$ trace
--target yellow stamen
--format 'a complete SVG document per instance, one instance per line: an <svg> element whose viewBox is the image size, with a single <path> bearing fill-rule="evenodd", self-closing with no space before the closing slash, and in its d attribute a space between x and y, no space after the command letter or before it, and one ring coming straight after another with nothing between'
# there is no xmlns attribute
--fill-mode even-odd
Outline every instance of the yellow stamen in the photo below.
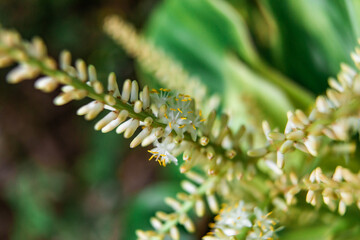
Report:
<svg viewBox="0 0 360 240"><path fill-rule="evenodd" d="M272 211L270 212L266 215L263 217L266 218L272 214Z"/></svg>
<svg viewBox="0 0 360 240"><path fill-rule="evenodd" d="M188 118L185 117L181 117L181 119L183 119L184 120Z"/></svg>
<svg viewBox="0 0 360 240"><path fill-rule="evenodd" d="M172 130L172 126L170 121L169 124L169 126Z"/></svg>
<svg viewBox="0 0 360 240"><path fill-rule="evenodd" d="M160 88L161 91L166 92L170 92L172 90L164 88Z"/></svg>
<svg viewBox="0 0 360 240"><path fill-rule="evenodd" d="M196 128L194 124L192 124L194 130L196 130Z"/></svg>
<svg viewBox="0 0 360 240"><path fill-rule="evenodd" d="M185 125L182 125L177 128L181 128L180 129L185 127Z"/></svg>
<svg viewBox="0 0 360 240"><path fill-rule="evenodd" d="M169 108L171 109L170 110L175 111L177 110L173 108Z"/></svg>

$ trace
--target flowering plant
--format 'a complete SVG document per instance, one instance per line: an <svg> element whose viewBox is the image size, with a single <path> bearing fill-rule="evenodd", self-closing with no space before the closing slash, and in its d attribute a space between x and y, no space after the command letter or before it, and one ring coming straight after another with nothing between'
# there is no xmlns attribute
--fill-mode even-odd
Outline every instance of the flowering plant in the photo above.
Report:
<svg viewBox="0 0 360 240"><path fill-rule="evenodd" d="M209 93L207 87L197 77L192 77L170 57L135 32L134 28L115 15L105 19L104 29L114 40L123 46L128 53L136 58L144 70L156 76L162 88L140 86L137 81L125 80L120 90L114 72L108 75L106 87L103 80L98 78L96 68L80 59L73 62L70 52L64 50L60 55L58 63L47 54L46 46L40 38L35 38L30 42L23 39L16 31L0 28L0 67L6 67L16 63L16 67L7 74L6 81L12 84L36 78L34 87L45 92L51 92L61 86L60 94L54 99L54 105L63 105L73 101L87 98L92 100L78 109L77 114L84 116L86 120L92 120L105 113L95 125L95 130L106 133L114 130L126 138L132 138L130 148L153 146L148 149L149 159L164 167L170 164L176 164L187 179L180 183L183 190L175 198L167 197L164 202L174 210L169 213L160 211L150 220L153 230L139 230L135 233L139 239L180 239L179 226L193 233L196 225L191 214L192 209L198 217L203 217L208 210L215 216L208 232L203 238L207 240L226 239L277 239L292 220L292 227L302 224L293 217L301 214L313 221L321 221L323 211L333 219L349 211L356 215L360 206L360 175L339 159L352 157L356 154L357 138L359 133L360 79L357 70L345 64L341 64L341 70L336 79L330 78L326 94L316 97L311 108L307 109L311 96L304 90L282 78L278 83L284 92L289 95L300 109L288 111L284 130L272 125L264 119L258 129L249 123L234 127L230 121L233 115L219 112L220 96ZM351 55L356 67L360 68L360 52L357 48ZM324 164L336 154L336 164ZM314 207L302 212L305 202Z"/></svg>

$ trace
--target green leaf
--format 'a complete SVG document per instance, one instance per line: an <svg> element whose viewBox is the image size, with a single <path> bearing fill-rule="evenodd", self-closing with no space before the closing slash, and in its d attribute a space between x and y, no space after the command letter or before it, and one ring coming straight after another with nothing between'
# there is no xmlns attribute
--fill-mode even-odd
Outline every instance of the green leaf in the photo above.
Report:
<svg viewBox="0 0 360 240"><path fill-rule="evenodd" d="M247 102L238 102L244 93L249 94L263 106L259 110L276 126L283 126L286 115L286 111L291 109L293 104L297 107L307 108L312 98L301 89L296 86L289 80L265 64L258 54L252 42L246 25L241 16L226 2L217 0L209 0L195 1L187 0L181 1L169 0L162 3L152 16L146 29L146 36L159 47L181 64L191 75L196 76L206 85L210 93L216 93L222 96L223 103L221 107L232 112L242 112L234 116L233 126L237 126L241 122L246 122L247 117L244 117L244 107ZM228 55L233 55L243 67L238 66L241 71L235 71L233 61L228 61ZM228 74L230 68L232 72Z"/></svg>
<svg viewBox="0 0 360 240"><path fill-rule="evenodd" d="M353 49L356 44L356 36L359 31L359 5L358 1L329 1L325 0L311 1L304 1L290 0L286 1L276 0L271 1L266 1L266 5L269 5L271 9L279 30L279 40L276 45L270 50L274 56L272 60L275 65L304 86L316 93L320 93L324 91L327 86L327 78L337 74L341 62L352 64L349 54Z"/></svg>

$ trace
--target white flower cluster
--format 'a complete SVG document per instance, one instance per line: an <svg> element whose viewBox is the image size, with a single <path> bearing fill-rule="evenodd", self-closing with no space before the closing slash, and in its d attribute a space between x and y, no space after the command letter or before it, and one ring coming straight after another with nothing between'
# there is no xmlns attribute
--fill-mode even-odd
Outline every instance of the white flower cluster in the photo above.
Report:
<svg viewBox="0 0 360 240"><path fill-rule="evenodd" d="M249 150L247 154L251 157L257 157L265 159L265 163L276 175L281 175L285 162L285 154L297 149L313 157L319 157L320 152L322 154L326 153L322 145L322 137L326 137L333 141L342 142L347 142L355 134L359 132L359 109L352 106L357 104L357 99L360 95L360 80L359 76L355 70L346 64L341 64L341 70L336 79L332 78L329 79L330 88L326 90L326 95L317 97L315 106L308 116L302 110L296 110L295 112L289 111L287 115L288 120L283 134L276 130L272 131L269 125L265 120L263 123L263 129L268 143L265 147ZM340 149L327 146L328 150L345 155L351 154L355 152L355 148ZM360 50L358 49L352 55L355 65L360 67ZM276 165L273 163L275 158Z"/></svg>
<svg viewBox="0 0 360 240"><path fill-rule="evenodd" d="M168 135L174 130L179 137L184 138L184 133L186 132L190 134L192 139L195 141L197 137L197 130L202 127L202 123L206 120L202 118L202 111L195 111L195 104L192 98L188 95L181 94L179 93L175 93L168 89L160 88L160 91L153 89L151 92L151 102L153 103L152 108L153 112L158 119L159 117L159 121L167 125L165 129L165 135Z"/></svg>
<svg viewBox="0 0 360 240"><path fill-rule="evenodd" d="M185 132L189 134L194 142L196 140L198 133L198 129L203 127L202 123L206 120L202 118L202 111L196 111L194 101L190 97L190 96L174 92L169 89L160 88L159 90L153 89L152 90L150 95L152 104L151 107L153 113L159 122L165 124L164 135L161 140L157 140L152 144L156 147L148 151L152 154L150 160L154 158L160 165L165 166L171 162L177 164L176 154L173 152L181 152L179 144L175 143L174 137L169 134L173 131L183 140Z"/></svg>
<svg viewBox="0 0 360 240"><path fill-rule="evenodd" d="M277 239L276 232L280 229L274 229L277 223L269 217L271 213L264 213L260 208L256 207L254 208L248 205L246 205L244 201L241 201L232 207L226 207L221 210L219 215L215 217L214 231L209 233L202 239L207 240L228 240L235 239L236 236L240 234L246 234L246 240L268 240Z"/></svg>

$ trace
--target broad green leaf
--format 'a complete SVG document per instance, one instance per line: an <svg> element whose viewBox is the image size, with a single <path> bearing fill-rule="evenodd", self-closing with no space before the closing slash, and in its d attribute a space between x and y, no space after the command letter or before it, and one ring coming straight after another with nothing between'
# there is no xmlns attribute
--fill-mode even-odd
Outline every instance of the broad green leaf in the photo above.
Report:
<svg viewBox="0 0 360 240"><path fill-rule="evenodd" d="M169 0L163 2L151 17L146 30L146 36L169 55L181 63L184 68L192 75L199 77L208 88L211 93L219 93L222 97L223 103L222 108L238 114L231 116L237 120L232 122L234 126L247 121L244 109L246 102L240 102L243 94L250 95L260 103L260 112L276 126L283 126L286 116L286 111L291 109L293 104L298 107L305 108L309 105L311 98L287 79L269 67L259 57L253 44L246 26L241 16L226 2L217 0L210 0L192 1L188 0L180 1ZM242 62L243 67L234 74L234 62L227 59L229 55L234 55L238 62ZM273 103L269 108L269 104L263 105L266 103Z"/></svg>
<svg viewBox="0 0 360 240"><path fill-rule="evenodd" d="M255 123L261 122L258 118L279 124L276 126L285 126L286 117L286 111L292 108L292 107L288 100L282 91L272 84L268 82L260 75L253 71L246 65L237 59L228 57L226 66L225 75L226 96L224 98L224 104L232 111L230 116L236 116L244 124L248 122ZM262 112L261 116L256 112Z"/></svg>
<svg viewBox="0 0 360 240"><path fill-rule="evenodd" d="M360 10L358 1L328 1L324 0L310 1L287 0L287 1L276 0L266 1L266 6L270 6L279 31L279 40L276 45L270 50L273 54L272 63L307 88L316 93L320 93L324 91L327 86L327 78L331 76L336 76L341 62L352 64L349 53L351 52L356 44L356 38L359 37L359 16Z"/></svg>

